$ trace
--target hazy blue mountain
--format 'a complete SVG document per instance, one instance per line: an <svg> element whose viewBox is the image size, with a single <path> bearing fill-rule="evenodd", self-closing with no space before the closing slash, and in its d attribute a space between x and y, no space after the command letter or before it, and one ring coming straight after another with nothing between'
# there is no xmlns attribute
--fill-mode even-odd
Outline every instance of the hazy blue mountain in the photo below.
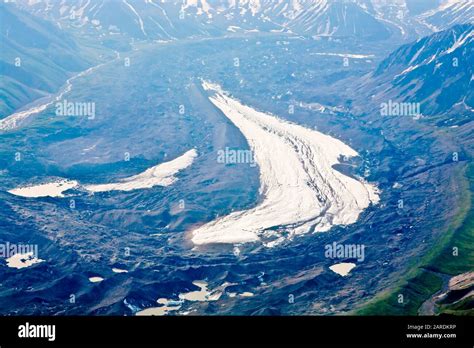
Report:
<svg viewBox="0 0 474 348"><path fill-rule="evenodd" d="M474 18L474 6L471 0L368 0L357 0L358 4L377 19L390 27L408 41L424 36L429 35L430 33L446 29L456 24L463 24L473 22Z"/></svg>
<svg viewBox="0 0 474 348"><path fill-rule="evenodd" d="M405 0L405 3L407 8L411 15L415 15L415 16L436 8L439 7L442 2L442 0Z"/></svg>
<svg viewBox="0 0 474 348"><path fill-rule="evenodd" d="M185 1L172 0L162 1L153 0L133 1L101 0L97 1L75 0L64 2L42 0L32 4L26 0L18 0L19 5L37 14L62 21L77 27L88 26L103 34L112 34L123 33L139 39L160 39L164 40L197 35L221 35L225 33L253 30L258 31L289 31L308 36L350 36L377 39L386 38L391 34L386 25L364 9L356 1L338 0L298 0L294 1L280 0L249 0Z"/></svg>
<svg viewBox="0 0 474 348"><path fill-rule="evenodd" d="M354 2L344 1L324 1L309 6L309 9L305 9L290 22L290 26L297 32L312 35L339 36L348 36L359 37L369 39L384 39L390 37L390 32L383 22L381 22Z"/></svg>
<svg viewBox="0 0 474 348"><path fill-rule="evenodd" d="M81 0L60 1L42 0L32 2L28 0L17 0L20 6L34 13L75 28L87 28L103 35L113 35L124 34L137 39L165 40L200 35L220 35L230 32L254 30L263 31L289 31L308 36L351 36L369 39L384 39L398 32L404 37L412 32L423 35L430 31L442 30L452 25L466 23L474 19L474 6L471 0L295 0L216 0L212 1L198 0L129 0L99 0L95 1Z"/></svg>
<svg viewBox="0 0 474 348"><path fill-rule="evenodd" d="M28 102L57 90L64 82L71 73L84 70L89 64L82 56L78 46L70 36L52 23L22 11L10 4L0 3L0 41L1 47L0 54L1 94L0 117L4 116Z"/></svg>
<svg viewBox="0 0 474 348"><path fill-rule="evenodd" d="M382 97L400 98L407 101L418 102L423 105L423 112L427 114L433 114L451 111L454 107L458 111L467 109L472 111L474 104L473 74L474 48L474 27L471 23L464 25L457 25L449 29L418 40L414 43L404 45L395 51L380 64L374 74L374 78L382 84L377 88L376 98Z"/></svg>
<svg viewBox="0 0 474 348"><path fill-rule="evenodd" d="M446 29L456 24L470 23L474 22L474 2L471 0L445 0L440 2L439 6L424 12L418 15L419 20L431 28L436 31Z"/></svg>

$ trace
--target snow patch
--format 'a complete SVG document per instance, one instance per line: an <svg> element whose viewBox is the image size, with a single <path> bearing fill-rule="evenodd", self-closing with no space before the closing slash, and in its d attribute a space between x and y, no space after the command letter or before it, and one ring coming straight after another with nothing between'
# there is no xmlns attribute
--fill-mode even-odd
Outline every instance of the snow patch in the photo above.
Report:
<svg viewBox="0 0 474 348"><path fill-rule="evenodd" d="M36 257L35 257L33 252L30 252L26 253L18 253L6 259L7 265L7 266L11 268L15 268L19 269L29 267L33 265L45 261Z"/></svg>
<svg viewBox="0 0 474 348"><path fill-rule="evenodd" d="M197 151L193 148L181 156L171 161L163 163L148 169L140 174L125 178L115 183L92 185L85 185L84 188L89 191L94 192L119 191L130 191L138 189L142 189L151 188L155 186L169 186L178 180L175 175L180 171L190 166L193 162L197 155Z"/></svg>
<svg viewBox="0 0 474 348"><path fill-rule="evenodd" d="M344 277L348 275L352 269L356 267L356 264L352 263L338 263L340 264L336 264L329 267L330 270Z"/></svg>
<svg viewBox="0 0 474 348"><path fill-rule="evenodd" d="M7 191L10 193L17 196L25 197L29 198L48 197L64 197L63 192L78 186L78 182L73 180L67 180L63 179L55 182L47 183L43 184L17 188Z"/></svg>

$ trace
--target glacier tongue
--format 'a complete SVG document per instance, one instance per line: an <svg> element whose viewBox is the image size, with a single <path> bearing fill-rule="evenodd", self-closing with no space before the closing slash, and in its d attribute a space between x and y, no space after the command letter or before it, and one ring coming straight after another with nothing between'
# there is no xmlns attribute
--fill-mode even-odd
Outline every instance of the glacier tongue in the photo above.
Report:
<svg viewBox="0 0 474 348"><path fill-rule="evenodd" d="M357 156L357 152L342 142L324 134L255 110L242 104L222 91L219 86L204 81L203 87L215 93L209 99L244 135L253 151L260 170L260 203L251 209L235 212L205 224L192 231L192 242L197 245L216 243L239 243L263 241L269 236L276 237L278 243L272 242L265 245L273 246L295 235L315 231L328 231L333 225L347 225L356 222L361 212L371 204L375 204L379 201L378 190L374 185L349 177L334 169L334 165L339 163L340 156L350 157Z"/></svg>

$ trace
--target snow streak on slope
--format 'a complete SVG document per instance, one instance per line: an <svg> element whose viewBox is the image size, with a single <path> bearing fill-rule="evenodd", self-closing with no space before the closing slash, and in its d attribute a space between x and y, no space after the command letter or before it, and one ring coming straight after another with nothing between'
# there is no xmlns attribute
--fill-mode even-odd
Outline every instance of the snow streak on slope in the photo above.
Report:
<svg viewBox="0 0 474 348"><path fill-rule="evenodd" d="M163 163L148 169L140 174L123 179L116 183L93 185L86 185L85 189L92 192L119 191L129 191L137 189L141 189L150 188L156 186L168 186L174 183L177 179L174 175L191 165L197 155L197 151L193 148L181 156L171 161Z"/></svg>
<svg viewBox="0 0 474 348"><path fill-rule="evenodd" d="M121 191L130 191L138 189L144 189L151 188L155 186L170 186L178 180L175 175L180 171L191 165L197 155L196 149L191 149L181 156L171 161L154 166L139 174L123 179L116 183L89 185L82 186L86 190L92 192ZM54 182L25 187L21 187L10 190L9 193L19 196L32 198L45 197L64 197L64 192L70 189L76 189L81 186L77 181L73 180L60 179Z"/></svg>
<svg viewBox="0 0 474 348"><path fill-rule="evenodd" d="M72 83L77 79L90 74L101 67L108 63L102 63L95 66L89 68L73 76L67 80L65 84L61 89L56 95L50 95L47 101L41 103L25 110L16 112L0 120L0 131L6 131L13 130L21 126L26 120L32 116L40 113L44 111L55 103L61 100L66 94L70 93L73 87ZM109 62L114 62L115 60L119 59L120 55L116 50L116 58ZM40 99L32 103L37 104Z"/></svg>
<svg viewBox="0 0 474 348"><path fill-rule="evenodd" d="M359 36L374 39L386 38L389 34L385 25L364 7L359 3L363 0L209 0L124 0L120 1L102 0L38 0L33 3L29 0L16 0L20 7L48 18L54 18L62 24L77 26L89 26L101 36L116 35L110 31L110 26L123 34L139 39L163 40L184 38L197 35L227 35L227 28L239 27L243 30L256 30L264 32L279 31L287 31L303 35L344 36Z"/></svg>
<svg viewBox="0 0 474 348"><path fill-rule="evenodd" d="M215 93L209 100L218 108L240 129L254 152L256 161L260 170L260 203L252 209L235 212L201 226L193 231L192 241L197 245L213 243L238 243L274 239L266 246L273 246L283 241L282 231L290 238L295 235L313 231L326 231L335 225L347 225L356 222L360 213L372 203L378 203L378 192L375 186L342 174L332 167L338 163L341 156L351 157L359 155L354 150L340 141L324 134L255 110L226 95L218 86L204 81L204 88Z"/></svg>
<svg viewBox="0 0 474 348"><path fill-rule="evenodd" d="M147 35L144 28L144 24L142 19L138 13L133 6L129 4L126 0L123 0L123 4L124 2L136 16L138 18L138 22L140 26L141 32L145 35L143 36L147 36Z"/></svg>
<svg viewBox="0 0 474 348"><path fill-rule="evenodd" d="M439 7L421 14L418 18L419 20L434 31L440 31L448 28L456 24L472 23L474 20L474 2L471 0L444 0Z"/></svg>

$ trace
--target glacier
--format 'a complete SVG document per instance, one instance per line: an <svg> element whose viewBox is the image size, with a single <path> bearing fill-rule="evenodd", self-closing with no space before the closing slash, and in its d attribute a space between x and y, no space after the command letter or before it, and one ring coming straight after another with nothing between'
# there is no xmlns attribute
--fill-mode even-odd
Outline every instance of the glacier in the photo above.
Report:
<svg viewBox="0 0 474 348"><path fill-rule="evenodd" d="M221 89L218 85L203 80L204 89L214 94L208 98L243 134L255 155L255 159L260 171L260 187L259 192L261 200L254 208L233 212L196 228L192 232L191 240L196 245L215 244L231 244L272 240L264 245L268 247L273 247L294 236L309 232L324 232L336 225L348 225L356 222L361 212L371 204L377 204L379 200L379 190L375 185L346 175L334 169L334 165L339 164L341 156L347 158L358 156L357 152L339 140L319 132L284 120L272 115L254 110L231 97Z"/></svg>

